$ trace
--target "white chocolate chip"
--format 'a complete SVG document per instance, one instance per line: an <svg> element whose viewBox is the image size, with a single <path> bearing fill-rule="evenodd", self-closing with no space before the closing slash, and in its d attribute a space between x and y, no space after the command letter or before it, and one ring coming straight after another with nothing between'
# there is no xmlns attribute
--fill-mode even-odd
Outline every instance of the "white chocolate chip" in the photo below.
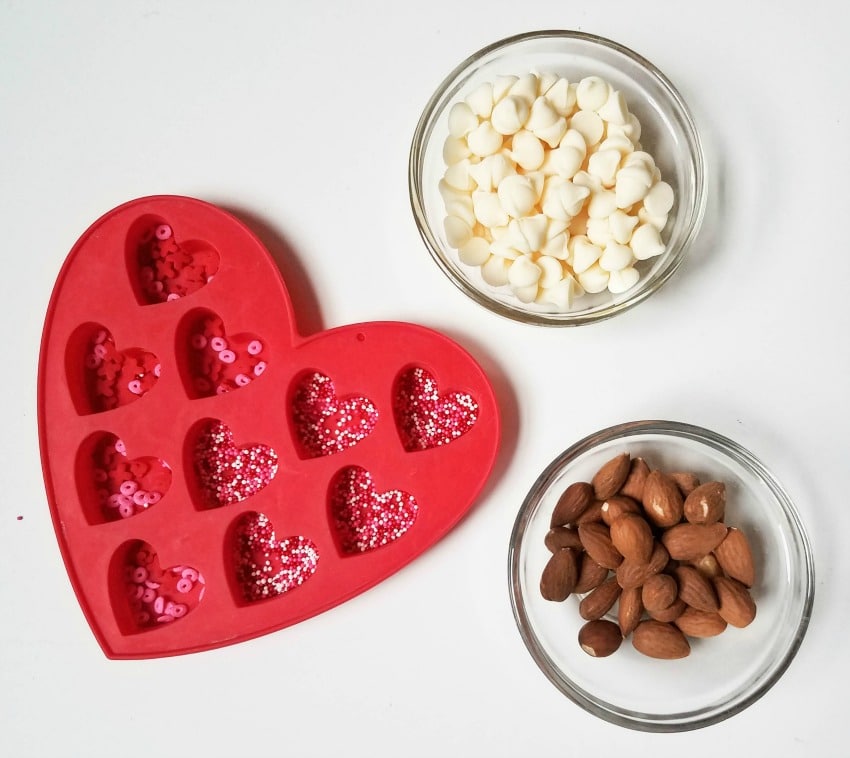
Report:
<svg viewBox="0 0 850 758"><path fill-rule="evenodd" d="M512 159L524 170L529 171L534 171L540 168L544 161L545 153L543 146L538 138L533 134L526 130L520 130L514 134L512 139L511 154Z"/></svg>
<svg viewBox="0 0 850 758"><path fill-rule="evenodd" d="M492 128L500 134L505 135L511 135L522 129L529 115L529 107L524 99L511 95L496 103L493 109L491 117Z"/></svg>
<svg viewBox="0 0 850 758"><path fill-rule="evenodd" d="M535 252L541 250L545 243L547 238L548 220L544 214L538 214L522 218L512 221L511 224L515 224L525 240L526 240L529 252Z"/></svg>
<svg viewBox="0 0 850 758"><path fill-rule="evenodd" d="M621 92L615 90L611 90L605 103L597 109L598 115L607 122L621 126L625 126L628 122L629 112L624 97Z"/></svg>
<svg viewBox="0 0 850 758"><path fill-rule="evenodd" d="M493 85L493 93L494 103L497 103L507 96L514 84L518 81L519 77L513 75L497 76Z"/></svg>
<svg viewBox="0 0 850 758"><path fill-rule="evenodd" d="M569 245L573 270L576 274L580 274L588 269L598 261L602 254L602 249L598 246L592 243L584 236L571 238Z"/></svg>
<svg viewBox="0 0 850 758"><path fill-rule="evenodd" d="M612 237L617 243L626 244L630 241L633 231L638 222L638 218L630 215L619 209L611 214L608 219L610 232Z"/></svg>
<svg viewBox="0 0 850 758"><path fill-rule="evenodd" d="M598 109L605 103L608 98L610 90L609 84L603 79L597 76L590 76L584 78L578 82L576 93L577 101L579 108L583 110L594 111Z"/></svg>
<svg viewBox="0 0 850 758"><path fill-rule="evenodd" d="M537 283L542 274L542 270L532 259L531 255L522 255L513 261L508 272L508 280L511 285L516 288L524 288Z"/></svg>
<svg viewBox="0 0 850 758"><path fill-rule="evenodd" d="M481 84L466 97L466 102L474 113L480 118L489 118L491 114L494 103L493 94L493 85L487 81Z"/></svg>
<svg viewBox="0 0 850 758"><path fill-rule="evenodd" d="M504 178L498 187L497 194L502 207L510 216L517 218L528 215L536 203L538 196L535 188L528 176L518 174Z"/></svg>
<svg viewBox="0 0 850 758"><path fill-rule="evenodd" d="M674 194L672 188L668 183L661 181L652 186L644 199L644 207L650 216L665 216L672 209L674 201Z"/></svg>
<svg viewBox="0 0 850 758"><path fill-rule="evenodd" d="M567 124L566 119L562 117L558 117L558 119L551 125L533 130L535 135L541 140L553 148L558 146L567 129Z"/></svg>
<svg viewBox="0 0 850 758"><path fill-rule="evenodd" d="M651 174L653 173L656 167L655 162L652 156L644 151L640 150L636 147L634 151L624 158L623 165L625 167L643 167Z"/></svg>
<svg viewBox="0 0 850 758"><path fill-rule="evenodd" d="M448 167L459 161L469 157L471 153L465 139L461 137L457 138L449 136L444 142L442 154L444 161Z"/></svg>
<svg viewBox="0 0 850 758"><path fill-rule="evenodd" d="M598 145L598 151L607 150L617 150L624 159L629 154L634 151L634 145L628 138L622 135L610 135Z"/></svg>
<svg viewBox="0 0 850 758"><path fill-rule="evenodd" d="M585 234L593 244L603 247L609 243L612 239L609 224L607 216L606 218L588 218L585 229Z"/></svg>
<svg viewBox="0 0 850 758"><path fill-rule="evenodd" d="M535 262L542 272L538 283L541 288L548 288L553 286L564 277L564 270L561 261L553 257L545 255L541 255Z"/></svg>
<svg viewBox="0 0 850 758"><path fill-rule="evenodd" d="M495 287L506 285L508 282L508 270L512 262L498 256L492 256L481 266L481 272L483 280L488 284Z"/></svg>
<svg viewBox="0 0 850 758"><path fill-rule="evenodd" d="M537 72L538 80L538 96L544 95L559 79L558 75L550 72Z"/></svg>
<svg viewBox="0 0 850 758"><path fill-rule="evenodd" d="M479 122L478 118L469 106L464 102L457 102L452 107L449 112L448 122L449 132L452 137L459 138L465 136L478 126Z"/></svg>
<svg viewBox="0 0 850 758"><path fill-rule="evenodd" d="M438 190L445 203L460 199L461 200L469 196L467 191L457 189L448 184L444 178L439 181Z"/></svg>
<svg viewBox="0 0 850 758"><path fill-rule="evenodd" d="M602 150L600 149L591 155L588 161L588 165L587 172L599 178L605 187L613 187L614 185L622 156L618 150Z"/></svg>
<svg viewBox="0 0 850 758"><path fill-rule="evenodd" d="M507 225L508 221L508 215L502 207L497 194L493 192L478 190L472 193L472 197L474 212L477 219L481 223L486 227L495 227Z"/></svg>
<svg viewBox="0 0 850 758"><path fill-rule="evenodd" d="M474 213L472 200L470 195L464 195L455 199L449 201L445 203L446 213L451 216L456 216L464 220L470 227L474 227L477 222Z"/></svg>
<svg viewBox="0 0 850 758"><path fill-rule="evenodd" d="M566 311L570 309L576 297L579 297L583 292L582 288L572 275L567 274L560 281L549 287L541 287L537 300L538 303L553 305L558 311Z"/></svg>
<svg viewBox="0 0 850 758"><path fill-rule="evenodd" d="M574 147L562 144L561 146L547 153L542 169L544 173L555 174L565 179L572 179L583 164L584 154Z"/></svg>
<svg viewBox="0 0 850 758"><path fill-rule="evenodd" d="M467 135L467 142L470 149L473 154L480 157L484 157L496 153L501 149L503 141L502 135L496 131L490 121L484 121Z"/></svg>
<svg viewBox="0 0 850 758"><path fill-rule="evenodd" d="M608 287L609 291L613 294L620 294L630 289L638 282L640 275L638 271L632 267L628 267L618 271L614 271L610 272Z"/></svg>
<svg viewBox="0 0 850 758"><path fill-rule="evenodd" d="M653 226L649 224L641 224L634 230L629 244L637 260L645 260L658 255L664 252L666 248L660 237L659 231Z"/></svg>
<svg viewBox="0 0 850 758"><path fill-rule="evenodd" d="M516 169L511 159L500 152L483 158L478 164L470 164L469 169L469 175L475 181L478 189L490 191L494 190L505 177L515 174Z"/></svg>
<svg viewBox="0 0 850 758"><path fill-rule="evenodd" d="M620 271L631 265L634 260L633 252L629 246L610 241L605 247L599 260L600 267L609 272Z"/></svg>
<svg viewBox="0 0 850 758"><path fill-rule="evenodd" d="M536 194L535 203L539 202L543 189L544 184L546 177L542 172L529 171L525 175L533 187Z"/></svg>
<svg viewBox="0 0 850 758"><path fill-rule="evenodd" d="M543 97L538 97L533 103L530 110L529 116L526 122L526 128L531 131L544 128L552 125L560 118L549 102Z"/></svg>
<svg viewBox="0 0 850 758"><path fill-rule="evenodd" d="M591 192L601 192L604 188L600 179L586 171L578 171L571 181L576 184L587 188Z"/></svg>
<svg viewBox="0 0 850 758"><path fill-rule="evenodd" d="M511 246L521 254L529 254L534 251L529 242L521 230L518 219L511 219L508 225L508 233L505 239Z"/></svg>
<svg viewBox="0 0 850 758"><path fill-rule="evenodd" d="M652 174L643 166L634 165L621 168L617 173L615 187L618 208L627 208L640 201L646 196L652 183Z"/></svg>
<svg viewBox="0 0 850 758"><path fill-rule="evenodd" d="M595 264L578 275L578 280L585 291L592 294L604 291L608 286L610 274L600 267L598 263Z"/></svg>
<svg viewBox="0 0 850 758"><path fill-rule="evenodd" d="M663 230L667 223L668 219L668 215L666 214L659 216L654 216L648 213L645 207L639 209L637 216L638 220L642 223L649 224L655 228L660 232Z"/></svg>
<svg viewBox="0 0 850 758"><path fill-rule="evenodd" d="M566 117L570 116L575 108L576 102L575 91L570 88L568 80L561 78L548 89L544 95L557 113L561 116Z"/></svg>
<svg viewBox="0 0 850 758"><path fill-rule="evenodd" d="M500 258L509 260L513 260L524 254L526 250L521 250L516 248L512 239L508 236L504 236L497 239L494 239L489 248L491 254Z"/></svg>
<svg viewBox="0 0 850 758"><path fill-rule="evenodd" d="M545 214L556 219L568 220L579 213L585 200L590 194L590 189L553 175L547 179L542 198L542 209Z"/></svg>
<svg viewBox="0 0 850 758"><path fill-rule="evenodd" d="M601 139L604 133L605 128L603 120L593 110L578 110L570 117L569 124L569 128L578 131L582 136L588 146L596 145Z"/></svg>
<svg viewBox="0 0 850 758"><path fill-rule="evenodd" d="M561 232L561 233L546 240L540 251L543 255L561 260L567 260L569 253L568 248L569 232Z"/></svg>
<svg viewBox="0 0 850 758"><path fill-rule="evenodd" d="M539 84L537 76L533 73L529 73L519 78L512 86L510 92L510 96L519 98L525 101L529 108L536 98Z"/></svg>
<svg viewBox="0 0 850 758"><path fill-rule="evenodd" d="M490 256L490 244L484 237L474 236L458 249L459 260L463 263L470 266L480 266L486 262Z"/></svg>
<svg viewBox="0 0 850 758"><path fill-rule="evenodd" d="M445 182L451 187L460 191L470 191L475 188L475 183L470 174L470 163L469 159L464 159L448 167L444 175Z"/></svg>
<svg viewBox="0 0 850 758"><path fill-rule="evenodd" d="M588 146L584 136L577 129L568 128L561 140L561 146L568 146L576 148L582 155L582 159L586 156Z"/></svg>
<svg viewBox="0 0 850 758"><path fill-rule="evenodd" d="M587 208L589 218L603 218L607 219L611 214L617 210L616 203L616 194L610 190L605 190L592 193Z"/></svg>
<svg viewBox="0 0 850 758"><path fill-rule="evenodd" d="M472 227L462 219L452 215L447 215L444 220L444 228L448 244L452 247L456 249L462 246L472 238Z"/></svg>
<svg viewBox="0 0 850 758"><path fill-rule="evenodd" d="M526 303L534 302L537 297L539 290L539 286L535 283L525 287L511 287L514 294L521 302Z"/></svg>

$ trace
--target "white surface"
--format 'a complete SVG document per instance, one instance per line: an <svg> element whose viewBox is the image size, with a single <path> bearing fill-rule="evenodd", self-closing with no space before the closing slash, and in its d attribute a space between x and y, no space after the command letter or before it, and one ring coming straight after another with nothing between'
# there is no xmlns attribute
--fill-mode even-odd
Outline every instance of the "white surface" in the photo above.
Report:
<svg viewBox="0 0 850 758"><path fill-rule="evenodd" d="M446 2L408 3L0 2L0 202L6 275L0 281L9 365L3 376L3 466L6 491L1 508L0 753L5 756L224 755L516 756L603 749L609 755L702 756L747 755L841 755L845 721L844 686L850 673L846 460L850 368L846 223L850 161L850 53L847 12L840 2L710 2L698 8L672 2ZM448 538L389 581L338 609L257 641L191 657L136 662L107 661L90 633L65 575L45 502L37 449L36 366L42 320L56 274L76 238L102 213L130 198L157 193L189 194L232 209L250 223L281 261L305 332L361 320L406 319L443 330L469 348L489 371L503 406L505 437L497 471L475 510ZM516 510L540 470L560 451L589 432L627 419L661 417L701 424L745 444L769 465L796 500L817 552L817 597L808 637L784 678L753 707L720 725L681 735L643 735L605 724L568 702L546 681L524 649L511 616L506 585L507 542ZM503 36L539 28L575 28L615 39L649 58L675 82L694 112L706 141L712 183L708 216L699 244L673 281L639 308L604 324L571 331L536 329L498 319L466 300L442 275L422 247L409 210L405 173L409 141L423 104L446 73L471 52Z"/></svg>

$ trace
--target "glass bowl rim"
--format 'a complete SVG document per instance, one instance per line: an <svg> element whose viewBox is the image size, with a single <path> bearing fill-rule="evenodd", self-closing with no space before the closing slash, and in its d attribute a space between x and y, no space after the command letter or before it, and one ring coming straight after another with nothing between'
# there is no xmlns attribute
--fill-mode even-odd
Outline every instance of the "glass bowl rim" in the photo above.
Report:
<svg viewBox="0 0 850 758"><path fill-rule="evenodd" d="M474 52L454 68L435 89L425 106L413 134L408 161L408 191L410 205L419 234L432 258L450 281L477 304L499 316L530 325L554 327L573 327L602 321L632 308L659 290L677 271L698 234L705 214L708 190L708 175L704 149L693 115L678 90L667 76L646 58L616 41L590 33L566 29L551 29L525 32L500 39ZM500 302L482 292L453 270L445 258L446 254L436 239L427 218L420 175L429 138L435 123L436 110L457 79L478 61L499 50L521 43L542 39L570 40L599 45L625 57L644 70L667 95L676 110L690 147L689 158L693 165L694 203L688 210L690 216L684 235L674 253L646 286L636 288L634 293L621 301L586 312L566 313L537 313Z"/></svg>
<svg viewBox="0 0 850 758"><path fill-rule="evenodd" d="M813 552L807 532L789 495L768 468L751 452L730 438L696 425L668 420L642 420L617 424L590 434L569 447L555 458L536 479L521 505L510 536L507 567L510 600L515 621L523 642L537 665L553 685L563 694L586 711L608 722L638 731L653 732L682 732L706 727L720 722L744 710L763 696L782 676L795 656L805 636L811 618L815 591L815 573ZM768 489L787 518L795 544L805 559L799 571L805 583L805 593L801 613L793 639L766 679L731 706L720 706L704 715L699 711L675 713L666 716L645 713L625 715L606 706L602 701L558 674L558 669L538 641L525 610L519 574L522 541L532 513L560 470L569 463L602 444L644 434L654 434L681 438L706 445L732 459L758 478Z"/></svg>

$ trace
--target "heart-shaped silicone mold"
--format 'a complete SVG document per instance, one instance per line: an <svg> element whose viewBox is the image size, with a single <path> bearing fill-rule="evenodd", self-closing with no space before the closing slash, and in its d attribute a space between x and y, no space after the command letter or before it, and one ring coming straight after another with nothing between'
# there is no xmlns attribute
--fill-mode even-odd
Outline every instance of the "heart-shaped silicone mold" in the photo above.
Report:
<svg viewBox="0 0 850 758"><path fill-rule="evenodd" d="M270 255L243 224L214 206L190 198L156 197L129 202L100 218L77 242L59 276L47 314L39 366L39 435L48 501L68 574L92 629L108 657L139 658L193 652L239 642L280 629L327 610L383 581L443 537L472 505L492 470L499 441L498 409L487 377L468 352L439 332L409 323L381 322L343 326L304 338L297 333L287 289ZM124 441L131 454L168 463L173 479L158 503L131 518L106 519L94 481L93 443L105 434ZM205 249L217 251L217 274L183 297L150 304L142 295L138 260L143 228L166 224L175 240L205 240ZM129 346L158 357L145 374L157 380L132 402L101 407L86 381L87 361L103 331L126 356ZM226 341L216 355L238 343L236 362L219 361L227 371L241 358L261 366L261 379L234 385L221 393L197 390L199 358L213 335ZM130 547L141 543L167 568L161 578L175 584L159 604L130 607L126 582ZM197 602L181 603L176 582L203 574ZM222 335L202 332L220 326Z"/></svg>

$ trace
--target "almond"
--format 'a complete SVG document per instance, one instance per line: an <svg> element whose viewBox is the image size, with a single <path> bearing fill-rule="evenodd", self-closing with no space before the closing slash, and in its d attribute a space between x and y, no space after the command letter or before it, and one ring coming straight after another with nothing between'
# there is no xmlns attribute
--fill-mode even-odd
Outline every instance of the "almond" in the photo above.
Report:
<svg viewBox="0 0 850 758"><path fill-rule="evenodd" d="M755 572L752 552L748 541L744 533L736 528L730 528L722 542L715 548L714 555L717 561L727 575L739 581L747 587L752 587L755 580Z"/></svg>
<svg viewBox="0 0 850 758"><path fill-rule="evenodd" d="M578 516L593 502L594 496L593 487L587 482L575 482L565 490L559 499L553 511L550 523L552 527L561 526L573 523Z"/></svg>
<svg viewBox="0 0 850 758"><path fill-rule="evenodd" d="M648 562L654 546L654 537L650 526L644 518L636 514L625 514L611 524L610 528L610 537L614 546L623 557L642 562Z"/></svg>
<svg viewBox="0 0 850 758"><path fill-rule="evenodd" d="M701 638L716 636L723 632L727 627L727 623L717 612L705 612L688 606L674 622L677 627L687 636Z"/></svg>
<svg viewBox="0 0 850 758"><path fill-rule="evenodd" d="M587 553L583 552L581 555L578 579L575 587L573 591L577 594L583 594L588 592L601 584L608 576L609 570L599 564Z"/></svg>
<svg viewBox="0 0 850 758"><path fill-rule="evenodd" d="M678 596L688 605L695 609L707 612L716 612L719 607L717 594L711 581L699 572L695 567L683 564L677 567L674 572L678 586Z"/></svg>
<svg viewBox="0 0 850 758"><path fill-rule="evenodd" d="M695 474L687 472L671 472L668 475L677 485L684 499L695 489L700 486L700 480Z"/></svg>
<svg viewBox="0 0 850 758"><path fill-rule="evenodd" d="M616 494L626 481L631 468L631 462L629 453L623 453L608 461L601 467L593 477L591 482L597 499L602 501Z"/></svg>
<svg viewBox="0 0 850 758"><path fill-rule="evenodd" d="M552 528L547 534L544 540L545 546L553 553L560 549L567 548L574 548L583 552L583 547L579 538L577 528L573 527L560 526Z"/></svg>
<svg viewBox="0 0 850 758"><path fill-rule="evenodd" d="M641 589L636 586L627 590L623 590L620 596L618 606L618 622L623 637L627 637L634 629L641 619L644 610L641 595Z"/></svg>
<svg viewBox="0 0 850 758"><path fill-rule="evenodd" d="M669 527L681 521L683 513L683 498L676 483L668 476L662 472L656 470L650 472L646 479L641 502L649 520L657 527Z"/></svg>
<svg viewBox="0 0 850 758"><path fill-rule="evenodd" d="M617 581L623 589L642 586L647 579L663 570L668 563L669 557L667 550L661 543L656 541L652 554L648 563L641 563L629 560L623 560L616 570Z"/></svg>
<svg viewBox="0 0 850 758"><path fill-rule="evenodd" d="M642 587L642 602L647 611L659 611L668 608L677 598L679 590L677 582L671 575L664 573L659 573L648 578Z"/></svg>
<svg viewBox="0 0 850 758"><path fill-rule="evenodd" d="M632 635L632 643L635 649L647 656L660 659L677 659L686 657L690 652L690 645L681 631L671 624L652 620L644 620L638 624Z"/></svg>
<svg viewBox="0 0 850 758"><path fill-rule="evenodd" d="M661 539L671 558L684 561L699 559L716 548L726 535L727 528L723 523L707 524L698 524L682 523L671 527L664 532Z"/></svg>
<svg viewBox="0 0 850 758"><path fill-rule="evenodd" d="M610 537L609 528L600 522L584 523L577 528L582 544L589 555L599 564L610 569L616 569L624 558L615 548Z"/></svg>
<svg viewBox="0 0 850 758"><path fill-rule="evenodd" d="M686 497L683 508L684 516L690 523L701 524L710 524L723 520L726 504L726 488L723 482L708 482L697 487Z"/></svg>
<svg viewBox="0 0 850 758"><path fill-rule="evenodd" d="M576 525L580 525L585 523L598 522L602 522L602 511L603 501L598 500L594 500L591 504L575 521Z"/></svg>
<svg viewBox="0 0 850 758"><path fill-rule="evenodd" d="M718 577L713 580L719 600L718 614L730 625L741 628L745 627L753 621L756 615L756 606L746 586L738 580L726 577Z"/></svg>
<svg viewBox="0 0 850 758"><path fill-rule="evenodd" d="M601 509L602 520L610 527L614 520L627 513L641 514L641 508L637 501L628 496L620 495L615 495L602 502Z"/></svg>
<svg viewBox="0 0 850 758"><path fill-rule="evenodd" d="M578 635L579 644L584 651L593 657L605 657L614 653L621 645L623 636L618 626L613 622L606 620L592 620L582 626Z"/></svg>
<svg viewBox="0 0 850 758"><path fill-rule="evenodd" d="M593 620L602 618L615 604L622 590L616 582L616 578L612 576L594 589L582 599L579 605L579 614L586 620Z"/></svg>
<svg viewBox="0 0 850 758"><path fill-rule="evenodd" d="M638 457L631 460L630 470L625 482L620 489L620 494L639 502L641 501L646 478L650 472L650 468L643 458Z"/></svg>
<svg viewBox="0 0 850 758"><path fill-rule="evenodd" d="M677 598L670 606L664 609L656 611L646 611L652 619L663 622L670 622L674 621L686 610L688 606L681 598Z"/></svg>
<svg viewBox="0 0 850 758"><path fill-rule="evenodd" d="M693 566L704 576L710 579L723 574L723 570L712 552L701 557L688 562L689 564Z"/></svg>
<svg viewBox="0 0 850 758"><path fill-rule="evenodd" d="M540 583L540 590L544 599L559 602L565 600L572 592L576 584L578 576L578 564L576 551L570 548L566 548L557 551L551 556L542 573Z"/></svg>

